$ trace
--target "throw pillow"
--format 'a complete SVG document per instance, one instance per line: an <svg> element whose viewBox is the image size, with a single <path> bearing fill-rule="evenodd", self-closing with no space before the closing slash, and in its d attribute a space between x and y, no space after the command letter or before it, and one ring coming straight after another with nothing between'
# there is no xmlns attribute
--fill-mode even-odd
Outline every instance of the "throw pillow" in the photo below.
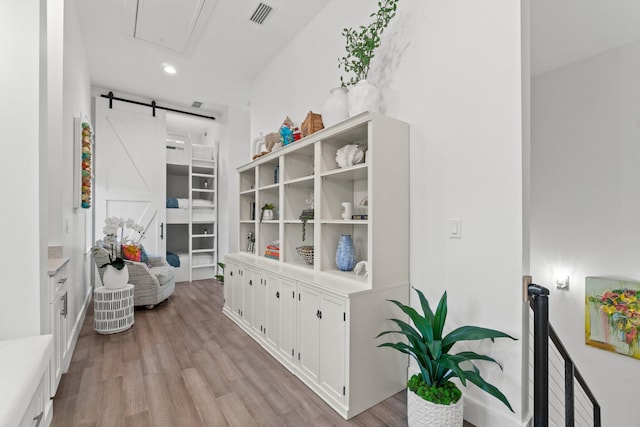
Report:
<svg viewBox="0 0 640 427"><path fill-rule="evenodd" d="M141 249L139 245L122 245L122 250L123 258L127 260L139 262L141 261Z"/></svg>
<svg viewBox="0 0 640 427"><path fill-rule="evenodd" d="M151 263L148 255L143 245L140 245L141 251L141 262L145 263L148 267L151 267Z"/></svg>

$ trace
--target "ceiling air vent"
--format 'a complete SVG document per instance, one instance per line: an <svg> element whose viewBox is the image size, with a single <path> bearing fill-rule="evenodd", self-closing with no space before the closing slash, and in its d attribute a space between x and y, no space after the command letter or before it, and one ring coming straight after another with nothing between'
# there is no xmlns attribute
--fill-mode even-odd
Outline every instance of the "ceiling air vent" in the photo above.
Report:
<svg viewBox="0 0 640 427"><path fill-rule="evenodd" d="M194 101L191 106L191 107L196 108L200 108L202 106L202 102L196 101Z"/></svg>
<svg viewBox="0 0 640 427"><path fill-rule="evenodd" d="M266 18L272 10L272 7L268 5L260 2L250 18L250 20L258 24L263 24Z"/></svg>

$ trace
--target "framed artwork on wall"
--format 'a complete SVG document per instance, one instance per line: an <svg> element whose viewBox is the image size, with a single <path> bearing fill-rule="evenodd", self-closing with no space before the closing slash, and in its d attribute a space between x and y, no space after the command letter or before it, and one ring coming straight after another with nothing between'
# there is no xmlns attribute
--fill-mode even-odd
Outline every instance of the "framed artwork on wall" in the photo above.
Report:
<svg viewBox="0 0 640 427"><path fill-rule="evenodd" d="M639 337L640 333L640 282L627 281L609 278L593 277L587 277L585 295L585 332L586 344L601 349L640 359Z"/></svg>

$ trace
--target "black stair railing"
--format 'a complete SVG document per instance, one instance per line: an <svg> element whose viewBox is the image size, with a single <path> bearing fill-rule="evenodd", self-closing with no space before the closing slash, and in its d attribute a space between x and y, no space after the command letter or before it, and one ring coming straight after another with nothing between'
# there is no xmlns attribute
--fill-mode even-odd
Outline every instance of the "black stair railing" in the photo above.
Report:
<svg viewBox="0 0 640 427"><path fill-rule="evenodd" d="M575 406L574 377L578 382L593 406L593 427L601 427L601 421L600 406L595 397L569 355L549 321L549 289L531 283L528 287L528 294L534 317L533 323L534 331L534 389L533 393L534 405L533 427L548 427L549 423L549 338L564 361L565 367L564 373L565 395L565 427L571 427L575 426Z"/></svg>

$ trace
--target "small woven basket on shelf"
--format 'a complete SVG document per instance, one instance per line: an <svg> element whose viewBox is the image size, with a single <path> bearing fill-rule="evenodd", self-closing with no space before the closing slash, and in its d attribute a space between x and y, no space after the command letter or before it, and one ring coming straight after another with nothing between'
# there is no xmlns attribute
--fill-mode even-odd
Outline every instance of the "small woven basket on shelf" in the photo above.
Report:
<svg viewBox="0 0 640 427"><path fill-rule="evenodd" d="M314 246L301 246L296 248L298 252L303 258L307 263L313 265L314 261Z"/></svg>
<svg viewBox="0 0 640 427"><path fill-rule="evenodd" d="M321 114L317 114L310 111L309 112L302 124L300 129L301 131L302 137L305 137L320 130L324 128Z"/></svg>

